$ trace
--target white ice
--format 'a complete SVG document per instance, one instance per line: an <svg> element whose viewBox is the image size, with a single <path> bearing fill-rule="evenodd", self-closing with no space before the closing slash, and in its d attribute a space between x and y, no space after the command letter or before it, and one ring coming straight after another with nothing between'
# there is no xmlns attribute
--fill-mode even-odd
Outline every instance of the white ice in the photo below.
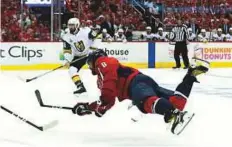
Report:
<svg viewBox="0 0 232 147"><path fill-rule="evenodd" d="M232 146L232 69L211 69L209 73L199 77L200 84L195 84L188 102L186 109L196 114L193 120L186 129L180 136L176 136L167 131L162 116L156 115L145 115L137 122L130 121L133 115L140 115L139 111L134 108L127 110L130 102L126 101L117 104L101 118L94 117L95 115L82 117L74 115L68 110L62 110L43 108L39 106L34 94L35 88L40 90L45 103L55 105L73 106L77 101L93 101L99 98L99 92L96 86L96 78L92 76L88 70L82 70L80 74L88 91L88 97L75 97L72 93L75 87L70 79L66 70L57 71L29 83L25 83L17 79L17 75L26 78L30 78L46 71L4 71L0 73L0 104L14 111L37 124L41 125L53 120L59 120L58 126L43 132L37 130L5 112L0 109L0 147L129 147L147 147L149 146L156 147L227 147ZM182 70L176 71L169 69L148 69L140 71L153 77L160 85L174 90L177 85L182 79L186 71Z"/></svg>

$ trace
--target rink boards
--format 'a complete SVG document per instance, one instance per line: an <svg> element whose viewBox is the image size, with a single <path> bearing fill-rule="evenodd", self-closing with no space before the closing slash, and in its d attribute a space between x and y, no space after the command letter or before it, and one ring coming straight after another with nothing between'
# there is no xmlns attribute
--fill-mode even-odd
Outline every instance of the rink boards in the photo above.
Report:
<svg viewBox="0 0 232 147"><path fill-rule="evenodd" d="M20 42L7 42L1 43L0 54L0 62L2 70L33 70L52 69L57 67L63 64L64 62L62 50L63 42L26 42L28 43ZM105 50L109 56L115 57L121 62L126 65L138 68L168 68L174 66L174 60L173 55L174 49L174 45L170 45L169 43L159 42L130 42L122 43L118 42L106 43L102 43L98 42L94 46ZM211 63L211 67L232 67L232 43L201 43L195 42L188 45L189 55L190 59L194 56L202 59L207 60Z"/></svg>

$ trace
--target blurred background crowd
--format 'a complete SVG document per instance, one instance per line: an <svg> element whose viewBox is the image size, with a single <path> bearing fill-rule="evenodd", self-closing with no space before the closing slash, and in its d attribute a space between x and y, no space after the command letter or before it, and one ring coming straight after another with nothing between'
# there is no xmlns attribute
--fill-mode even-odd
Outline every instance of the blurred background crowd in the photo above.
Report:
<svg viewBox="0 0 232 147"><path fill-rule="evenodd" d="M172 28L176 25L178 19L187 27L191 37L190 41L232 41L232 0L180 0L176 1L170 0L52 0L38 0L40 3L30 3L30 0L1 0L1 41L60 41L60 37L65 30L67 25L67 20L72 17L76 17L80 19L81 23L81 27L90 27L93 29L97 29L102 32L101 39L104 41L147 41L151 40L156 41L168 41L167 37Z"/></svg>

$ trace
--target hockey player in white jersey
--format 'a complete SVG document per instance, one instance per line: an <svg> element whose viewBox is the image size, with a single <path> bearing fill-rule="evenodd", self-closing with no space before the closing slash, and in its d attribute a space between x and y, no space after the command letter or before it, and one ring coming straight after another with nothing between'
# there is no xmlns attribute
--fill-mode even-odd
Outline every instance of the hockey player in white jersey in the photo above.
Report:
<svg viewBox="0 0 232 147"><path fill-rule="evenodd" d="M218 28L217 33L213 35L213 41L219 41L217 42L221 41L224 41L226 38L225 34L222 33L222 29L220 28Z"/></svg>
<svg viewBox="0 0 232 147"><path fill-rule="evenodd" d="M125 37L123 29L120 28L117 33L115 33L114 37L115 41L122 42L126 42L127 40L126 39L126 35Z"/></svg>
<svg viewBox="0 0 232 147"><path fill-rule="evenodd" d="M226 41L232 42L232 26L229 30L229 32L226 36Z"/></svg>
<svg viewBox="0 0 232 147"><path fill-rule="evenodd" d="M200 34L198 36L198 41L203 42L208 42L209 41L209 37L206 33L206 30L204 29L202 29Z"/></svg>
<svg viewBox="0 0 232 147"><path fill-rule="evenodd" d="M66 61L65 65L69 68L69 74L71 78L75 85L76 85L77 89L74 93L75 94L80 94L84 92L86 92L86 90L82 82L78 73L81 68L86 64L87 56L88 55L90 51L90 47L92 46L97 35L97 33L89 28L89 27L80 28L80 22L78 18L70 18L68 21L68 27L69 31L61 37L64 43L64 44L63 48L65 61Z"/></svg>
<svg viewBox="0 0 232 147"><path fill-rule="evenodd" d="M141 33L140 39L144 41L149 41L154 40L155 35L156 34L152 33L152 29L149 25L147 28L146 26L146 32L142 34Z"/></svg>
<svg viewBox="0 0 232 147"><path fill-rule="evenodd" d="M168 41L167 37L166 36L167 34L163 32L163 28L159 27L158 30L158 31L155 35L155 39L159 41Z"/></svg>

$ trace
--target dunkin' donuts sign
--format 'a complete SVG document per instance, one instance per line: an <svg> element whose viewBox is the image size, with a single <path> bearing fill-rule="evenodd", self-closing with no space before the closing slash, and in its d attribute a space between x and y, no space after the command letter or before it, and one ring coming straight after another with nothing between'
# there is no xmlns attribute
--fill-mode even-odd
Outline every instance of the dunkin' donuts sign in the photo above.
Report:
<svg viewBox="0 0 232 147"><path fill-rule="evenodd" d="M195 56L200 58L203 59L210 61L228 61L232 62L232 46L225 46L226 44L221 45L219 44L215 44L215 46L209 46L201 45L197 47L194 49L195 53Z"/></svg>

